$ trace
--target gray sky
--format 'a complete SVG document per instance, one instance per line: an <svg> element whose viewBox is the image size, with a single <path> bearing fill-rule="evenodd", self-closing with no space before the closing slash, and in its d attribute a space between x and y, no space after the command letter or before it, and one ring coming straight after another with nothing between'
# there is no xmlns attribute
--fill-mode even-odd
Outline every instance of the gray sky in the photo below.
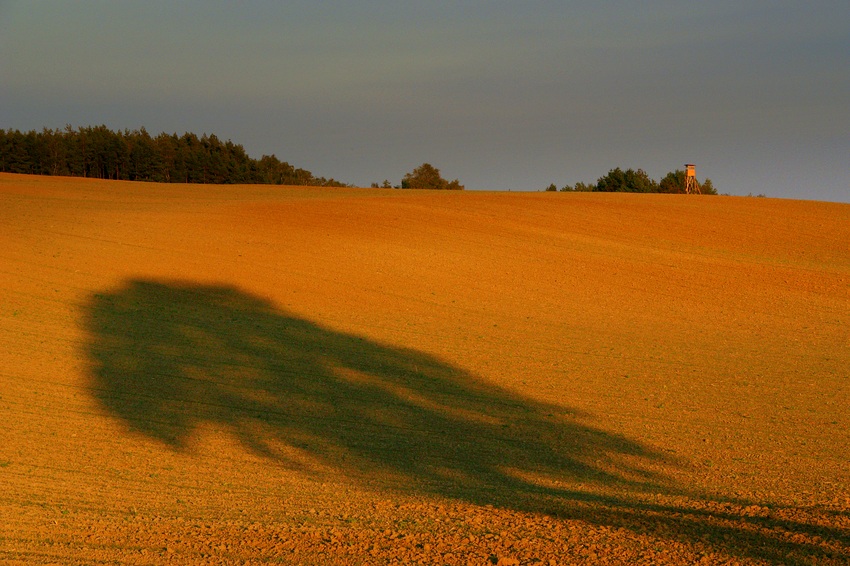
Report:
<svg viewBox="0 0 850 566"><path fill-rule="evenodd" d="M551 183L593 182L613 167L643 168L656 180L687 162L696 163L698 179L711 178L719 192L850 202L850 1L746 1L678 2L520 1L413 2L381 0L353 2L73 1L0 1L0 128L24 130L105 124L112 129L208 133L242 144L253 158L269 153L318 175L363 185L388 179L393 183L425 161L435 165L447 179L457 178L470 189L541 190Z"/></svg>

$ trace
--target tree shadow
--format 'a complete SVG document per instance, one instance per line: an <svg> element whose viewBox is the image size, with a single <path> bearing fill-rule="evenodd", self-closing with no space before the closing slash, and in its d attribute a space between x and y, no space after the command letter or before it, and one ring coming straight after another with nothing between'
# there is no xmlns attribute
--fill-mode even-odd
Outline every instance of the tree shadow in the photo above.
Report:
<svg viewBox="0 0 850 566"><path fill-rule="evenodd" d="M573 518L732 549L742 555L786 562L798 552L832 559L834 551L812 542L788 542L771 532L788 531L841 544L848 533L789 520L743 517L706 505L676 507L648 503L627 494L684 494L657 470L674 463L661 454L624 437L589 426L576 412L518 396L425 353L380 344L360 336L338 332L281 311L267 301L233 288L134 279L116 291L92 296L86 315L94 395L102 406L131 429L183 451L200 425L208 423L228 429L249 450L280 463L316 473L329 469L355 480L408 492L430 493L473 503Z"/></svg>

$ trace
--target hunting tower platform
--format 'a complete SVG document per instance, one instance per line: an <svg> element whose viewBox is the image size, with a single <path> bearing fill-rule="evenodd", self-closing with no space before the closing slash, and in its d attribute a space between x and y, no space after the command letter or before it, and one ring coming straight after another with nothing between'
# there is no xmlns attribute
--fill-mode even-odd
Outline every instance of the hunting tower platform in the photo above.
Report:
<svg viewBox="0 0 850 566"><path fill-rule="evenodd" d="M700 188L695 175L695 164L685 164L686 169L685 174L686 177L685 182L685 191L687 195L693 193L697 194L701 194Z"/></svg>

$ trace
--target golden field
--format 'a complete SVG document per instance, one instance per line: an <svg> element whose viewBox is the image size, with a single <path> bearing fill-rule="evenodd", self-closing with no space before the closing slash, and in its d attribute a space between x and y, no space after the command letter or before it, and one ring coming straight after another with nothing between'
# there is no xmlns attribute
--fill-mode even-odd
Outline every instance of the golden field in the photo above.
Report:
<svg viewBox="0 0 850 566"><path fill-rule="evenodd" d="M445 192L257 186L166 185L2 174L0 183L0 561L11 563L588 564L646 563L847 564L850 554L850 204L689 195Z"/></svg>

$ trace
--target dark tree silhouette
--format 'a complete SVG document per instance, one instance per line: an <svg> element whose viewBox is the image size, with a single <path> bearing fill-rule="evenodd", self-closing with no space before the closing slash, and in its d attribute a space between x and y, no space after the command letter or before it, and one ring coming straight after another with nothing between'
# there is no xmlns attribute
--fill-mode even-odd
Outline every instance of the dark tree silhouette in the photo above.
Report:
<svg viewBox="0 0 850 566"><path fill-rule="evenodd" d="M618 167L609 171L607 175L599 178L596 185L596 190L600 192L631 192L644 193L657 192L658 188L657 183L649 177L644 170L640 169L636 170L630 169L624 171Z"/></svg>
<svg viewBox="0 0 850 566"><path fill-rule="evenodd" d="M256 160L249 157L242 146L228 140L223 142L214 134L199 136L187 132L182 135L161 133L155 139L145 130L114 132L102 125L75 129L68 126L63 130L51 130L23 133L17 130L0 130L0 172L52 175L65 175L122 180L168 182L233 184L238 183L265 183L295 185L347 186L337 181L315 176L308 171L296 168L272 155Z"/></svg>
<svg viewBox="0 0 850 566"><path fill-rule="evenodd" d="M442 178L438 169L427 163L426 162L403 177L401 184L401 188L406 189L429 189L452 190L463 190L464 188L457 179L450 182Z"/></svg>

